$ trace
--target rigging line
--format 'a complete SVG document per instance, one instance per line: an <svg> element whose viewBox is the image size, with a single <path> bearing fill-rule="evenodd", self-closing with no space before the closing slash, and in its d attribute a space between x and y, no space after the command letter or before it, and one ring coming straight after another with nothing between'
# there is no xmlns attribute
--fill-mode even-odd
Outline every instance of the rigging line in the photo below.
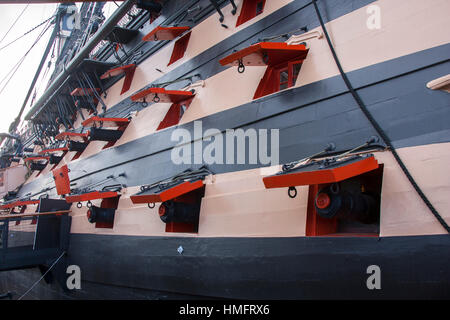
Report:
<svg viewBox="0 0 450 320"><path fill-rule="evenodd" d="M387 134L384 130L378 123L366 106L357 92L356 92L342 67L342 66L334 48L326 28L317 4L316 0L312 0L316 13L336 64L343 79L348 89L363 113L374 128L389 148L398 164L413 187L428 208L445 230L450 234L450 227L431 203L413 177L400 157Z"/></svg>
<svg viewBox="0 0 450 320"><path fill-rule="evenodd" d="M43 82L44 82L47 75L50 69L52 64L50 59L47 64L47 66L40 80L35 89L35 91L39 92L40 89Z"/></svg>
<svg viewBox="0 0 450 320"><path fill-rule="evenodd" d="M21 59L13 68L10 72L14 69L14 71L8 79L2 88L1 90L0 88L0 94L1 94L8 84L13 77L24 60L24 58L21 58ZM6 78L9 74L0 82L0 85Z"/></svg>
<svg viewBox="0 0 450 320"><path fill-rule="evenodd" d="M91 34L90 35L93 25L93 18L96 6L96 4L92 2L91 2L87 11L86 14L85 18L87 19L87 24L83 34L81 36L80 41L76 49L75 54L76 55L84 46L90 38Z"/></svg>
<svg viewBox="0 0 450 320"><path fill-rule="evenodd" d="M43 22L36 26L31 29L23 34L23 35L10 42L4 46L0 48L0 51L17 41L22 38L28 34L46 23L56 16L57 15L54 15L45 20Z"/></svg>
<svg viewBox="0 0 450 320"><path fill-rule="evenodd" d="M28 54L31 49L36 43L43 35L48 29L49 26L47 26L46 29L45 29L40 33L30 49L26 52L24 56L20 59L19 60L13 67L0 82L0 84L8 77L11 72L13 72L13 71L20 62L21 64L21 60Z"/></svg>
<svg viewBox="0 0 450 320"><path fill-rule="evenodd" d="M37 85L35 89L38 93L40 89L43 82L44 84L45 80L45 79L48 74L49 70L50 70L53 63L52 61L54 57L54 53L56 45L56 41L54 41L52 45L52 54L50 58L49 60L48 58L47 66ZM48 84L48 81L47 82Z"/></svg>
<svg viewBox="0 0 450 320"><path fill-rule="evenodd" d="M28 3L16 19L5 34L0 41L0 43L3 42L3 41L9 33L14 26L18 21L23 14L25 12L29 5L29 3Z"/></svg>
<svg viewBox="0 0 450 320"><path fill-rule="evenodd" d="M30 48L25 54L16 64L6 76L0 82L0 84L4 82L4 81L9 75L12 71L12 73L7 81L0 90L0 95L4 90L19 68L25 59L26 57L32 49L35 46L45 33L50 27L50 25L48 25L38 37Z"/></svg>
<svg viewBox="0 0 450 320"><path fill-rule="evenodd" d="M26 291L23 295L18 298L18 300L20 300L34 288L47 274L47 273L51 271L51 270L57 263L66 253L66 251L63 251L61 255L57 258L47 271Z"/></svg>

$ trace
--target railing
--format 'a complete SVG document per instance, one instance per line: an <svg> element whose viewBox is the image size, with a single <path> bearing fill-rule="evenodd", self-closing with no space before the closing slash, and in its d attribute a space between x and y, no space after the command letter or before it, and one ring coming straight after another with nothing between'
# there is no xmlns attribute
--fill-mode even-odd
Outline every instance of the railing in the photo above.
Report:
<svg viewBox="0 0 450 320"><path fill-rule="evenodd" d="M67 205L64 200L41 199L37 213L16 213L0 214L0 271L27 268L42 265L47 265L50 263L68 248L71 219Z"/></svg>
<svg viewBox="0 0 450 320"><path fill-rule="evenodd" d="M21 219L20 218L8 219L0 220L0 247L3 249L21 247L33 247L37 226L34 219L30 217Z"/></svg>

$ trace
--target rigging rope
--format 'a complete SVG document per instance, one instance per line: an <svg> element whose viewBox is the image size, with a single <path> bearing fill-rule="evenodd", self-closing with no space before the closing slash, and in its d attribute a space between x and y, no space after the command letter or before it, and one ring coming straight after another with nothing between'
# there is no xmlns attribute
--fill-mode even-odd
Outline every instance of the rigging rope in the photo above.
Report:
<svg viewBox="0 0 450 320"><path fill-rule="evenodd" d="M13 71L20 62L21 64L21 61L28 53L31 49L43 35L48 29L48 26L40 33L35 41L28 51L26 52L24 56L19 59L19 60L13 67L0 82L1 83L6 79L11 72L13 72Z"/></svg>
<svg viewBox="0 0 450 320"><path fill-rule="evenodd" d="M450 233L450 227L437 211L423 192L415 180L398 154L389 137L382 127L378 123L366 106L359 95L353 87L344 70L343 69L332 43L326 28L317 4L316 0L312 0L313 4L321 26L325 35L332 54L341 75L347 87L363 113L374 128L386 144L390 149L395 159L415 190L435 217L448 233Z"/></svg>
<svg viewBox="0 0 450 320"><path fill-rule="evenodd" d="M37 93L40 90L41 86L45 79L48 74L48 73L51 68L52 64L52 60L53 60L55 56L54 54L56 45L56 41L54 41L52 45L52 54L50 58L48 61L47 66L37 85L34 89L35 89L35 92L31 101L30 106L32 106Z"/></svg>
<svg viewBox="0 0 450 320"><path fill-rule="evenodd" d="M19 59L19 60L8 73L0 82L1 85L9 75L9 78L0 90L0 94L2 93L8 84L19 68L29 53L32 49L38 42L50 27L50 24L46 26L46 27L38 36L34 43L32 45L24 55L23 57Z"/></svg>
<svg viewBox="0 0 450 320"><path fill-rule="evenodd" d="M40 282L57 263L61 258L65 253L66 255L66 251L63 251L61 255L57 258L47 271L29 288L23 295L18 298L18 300L20 300L26 295Z"/></svg>
<svg viewBox="0 0 450 320"><path fill-rule="evenodd" d="M5 34L0 41L0 43L3 42L3 41L9 33L14 26L18 21L23 14L26 10L28 8L29 4L28 3L25 7L13 23Z"/></svg>
<svg viewBox="0 0 450 320"><path fill-rule="evenodd" d="M22 38L28 34L46 23L52 19L57 15L55 14L44 21L23 34L23 35L17 38L6 45L0 48L0 51L17 41Z"/></svg>

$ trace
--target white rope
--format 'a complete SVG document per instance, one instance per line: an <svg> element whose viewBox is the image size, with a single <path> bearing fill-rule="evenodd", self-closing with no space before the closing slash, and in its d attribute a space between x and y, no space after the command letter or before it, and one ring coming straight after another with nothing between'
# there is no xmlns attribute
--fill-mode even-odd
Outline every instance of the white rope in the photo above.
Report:
<svg viewBox="0 0 450 320"><path fill-rule="evenodd" d="M23 295L18 298L18 300L20 300L34 288L47 274L56 264L66 252L64 251L55 261L39 280L34 283L30 289L26 291Z"/></svg>
<svg viewBox="0 0 450 320"><path fill-rule="evenodd" d="M3 41L9 33L11 30L15 25L23 14L28 7L29 5L28 3L26 6L19 15L13 23L5 34L0 41L1 44Z"/></svg>

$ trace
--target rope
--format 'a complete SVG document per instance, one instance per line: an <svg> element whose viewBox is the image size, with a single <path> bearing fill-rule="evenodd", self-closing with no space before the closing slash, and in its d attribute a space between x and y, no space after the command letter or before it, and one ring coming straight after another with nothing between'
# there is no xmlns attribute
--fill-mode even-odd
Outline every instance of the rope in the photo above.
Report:
<svg viewBox="0 0 450 320"><path fill-rule="evenodd" d="M181 78L174 80L166 82L158 83L152 85L151 87L163 87L179 82L183 81L188 80L192 82L194 77L200 77L200 74L195 74L189 77Z"/></svg>
<svg viewBox="0 0 450 320"><path fill-rule="evenodd" d="M53 15L38 25L34 27L28 31L26 32L21 36L12 41L6 45L0 48L0 51L17 41L28 34L46 23L56 16L57 15Z"/></svg>
<svg viewBox="0 0 450 320"><path fill-rule="evenodd" d="M52 45L52 54L50 58L47 63L47 66L43 74L34 89L34 93L31 101L30 106L32 106L36 97L38 91L39 93L41 86L43 83L45 79L48 74L49 70L51 69L52 61L55 56L54 54L56 45L56 41L54 41Z"/></svg>
<svg viewBox="0 0 450 320"><path fill-rule="evenodd" d="M141 186L141 191L146 191L151 189L157 186L162 190L176 184L181 181L188 181L192 179L196 179L199 178L204 179L205 176L215 174L210 170L209 170L207 166L203 166L196 170L188 169L170 178L163 180L159 181L149 185Z"/></svg>
<svg viewBox="0 0 450 320"><path fill-rule="evenodd" d="M54 262L46 272L29 288L23 295L18 298L18 300L20 300L32 290L51 270L63 256L66 252L65 250Z"/></svg>
<svg viewBox="0 0 450 320"><path fill-rule="evenodd" d="M28 7L29 5L28 3L25 7L13 23L5 34L0 41L0 43L3 42L3 41L9 33L14 26L18 21Z"/></svg>
<svg viewBox="0 0 450 320"><path fill-rule="evenodd" d="M50 27L50 25L48 25L38 36L34 43L32 45L24 55L13 67L8 73L0 82L1 83L3 83L6 79L9 76L8 80L6 82L0 90L0 94L2 93L19 68L27 56L33 48L38 42Z"/></svg>
<svg viewBox="0 0 450 320"><path fill-rule="evenodd" d="M293 34L299 31L307 32L307 27L306 26L299 28L285 33L269 37L261 38L260 37L256 43L261 42L269 41L277 39L282 37L288 39L290 34L294 35Z"/></svg>
<svg viewBox="0 0 450 320"><path fill-rule="evenodd" d="M359 95L355 90L343 69L338 57L332 44L328 33L317 5L316 0L312 0L314 7L320 23L325 35L332 54L341 75L347 87L363 113L380 136L390 149L395 159L415 190L435 217L448 233L450 233L450 228L446 222L434 207L413 178L406 166L398 154L389 137L375 119L367 108Z"/></svg>

